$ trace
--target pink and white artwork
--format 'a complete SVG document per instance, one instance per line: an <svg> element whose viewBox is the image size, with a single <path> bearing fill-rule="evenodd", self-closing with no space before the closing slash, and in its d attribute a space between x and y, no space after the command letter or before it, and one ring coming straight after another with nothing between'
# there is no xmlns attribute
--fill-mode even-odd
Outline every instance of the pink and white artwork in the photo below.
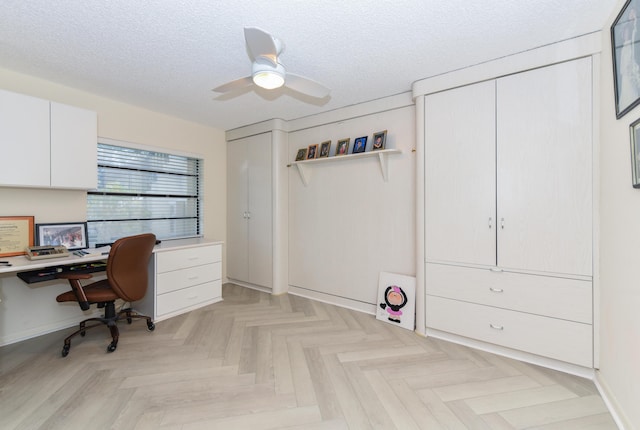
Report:
<svg viewBox="0 0 640 430"><path fill-rule="evenodd" d="M415 326L415 277L385 272L381 272L379 278L379 288L376 315L376 319L414 331Z"/></svg>

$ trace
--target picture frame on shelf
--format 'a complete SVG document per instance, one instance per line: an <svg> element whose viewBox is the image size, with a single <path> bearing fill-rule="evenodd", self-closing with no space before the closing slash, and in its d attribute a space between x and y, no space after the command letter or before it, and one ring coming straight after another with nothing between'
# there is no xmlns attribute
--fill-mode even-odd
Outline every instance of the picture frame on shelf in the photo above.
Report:
<svg viewBox="0 0 640 430"><path fill-rule="evenodd" d="M350 138L346 138L344 139L338 140L337 146L336 149L335 156L338 156L347 155L349 150Z"/></svg>
<svg viewBox="0 0 640 430"><path fill-rule="evenodd" d="M308 146L307 154L306 158L309 159L313 159L317 158L318 150L318 144L312 144Z"/></svg>
<svg viewBox="0 0 640 430"><path fill-rule="evenodd" d="M352 152L353 154L365 152L366 148L366 145L368 136L363 136L355 139L353 148Z"/></svg>
<svg viewBox="0 0 640 430"><path fill-rule="evenodd" d="M611 27L611 37L613 62L616 117L620 119L640 103L640 42L638 38L640 34L640 0L627 0Z"/></svg>
<svg viewBox="0 0 640 430"><path fill-rule="evenodd" d="M308 148L299 148L295 158L295 161L301 161L306 159L307 151Z"/></svg>
<svg viewBox="0 0 640 430"><path fill-rule="evenodd" d="M331 144L331 140L323 142L320 145L320 149L319 153L318 158L324 158L329 157L329 155Z"/></svg>
<svg viewBox="0 0 640 430"><path fill-rule="evenodd" d="M387 130L382 130L384 131L378 132L373 134L373 137L372 150L380 150L384 149L386 144L386 140Z"/></svg>
<svg viewBox="0 0 640 430"><path fill-rule="evenodd" d="M640 188L640 118L630 125L630 140L632 176L632 186L635 188Z"/></svg>
<svg viewBox="0 0 640 430"><path fill-rule="evenodd" d="M62 245L71 250L75 250L88 248L88 243L87 222L74 222L70 223L60 223L36 224L36 245L43 246L53 246Z"/></svg>
<svg viewBox="0 0 640 430"><path fill-rule="evenodd" d="M34 216L0 216L0 257L7 257L23 255L26 253L26 248L34 245Z"/></svg>

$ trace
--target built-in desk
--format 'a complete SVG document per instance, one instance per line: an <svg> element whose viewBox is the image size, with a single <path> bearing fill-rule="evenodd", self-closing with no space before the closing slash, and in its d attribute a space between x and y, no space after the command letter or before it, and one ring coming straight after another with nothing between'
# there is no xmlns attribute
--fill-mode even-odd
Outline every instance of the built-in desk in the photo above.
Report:
<svg viewBox="0 0 640 430"><path fill-rule="evenodd" d="M105 261L108 256L99 252L95 255L80 257L72 254L67 257L31 261L24 256L0 258L11 263L10 267L0 266L0 345L12 343L72 326L88 317L101 314L95 307L83 313L75 303L57 303L55 299L58 294L69 290L69 282L48 274L51 268L74 266ZM221 288L222 278L222 242L200 238L192 239L166 240L155 246L149 265L149 285L144 299L131 305L137 310L150 316L156 321L168 318L222 300ZM44 282L26 283L18 278L17 273L42 270ZM93 276L98 279L105 274L97 272Z"/></svg>

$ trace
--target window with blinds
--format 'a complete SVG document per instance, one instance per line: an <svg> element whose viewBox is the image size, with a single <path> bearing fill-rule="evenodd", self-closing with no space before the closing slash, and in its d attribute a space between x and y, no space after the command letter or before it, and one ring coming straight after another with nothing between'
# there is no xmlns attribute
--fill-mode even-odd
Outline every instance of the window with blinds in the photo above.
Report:
<svg viewBox="0 0 640 430"><path fill-rule="evenodd" d="M201 160L189 157L99 143L98 148L98 186L96 190L87 192L87 220L90 246L111 243L121 237L148 232L154 233L158 239L170 239L201 236Z"/></svg>

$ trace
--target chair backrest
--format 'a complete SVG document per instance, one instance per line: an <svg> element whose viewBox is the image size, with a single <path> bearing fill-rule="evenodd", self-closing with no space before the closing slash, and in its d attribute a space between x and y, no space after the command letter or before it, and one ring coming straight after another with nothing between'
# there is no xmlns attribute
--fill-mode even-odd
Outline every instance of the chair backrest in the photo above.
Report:
<svg viewBox="0 0 640 430"><path fill-rule="evenodd" d="M155 245L156 238L155 234L148 233L121 238L112 244L107 263L107 276L110 285L117 295L123 299L130 302L142 299L146 293L148 281L148 263Z"/></svg>

